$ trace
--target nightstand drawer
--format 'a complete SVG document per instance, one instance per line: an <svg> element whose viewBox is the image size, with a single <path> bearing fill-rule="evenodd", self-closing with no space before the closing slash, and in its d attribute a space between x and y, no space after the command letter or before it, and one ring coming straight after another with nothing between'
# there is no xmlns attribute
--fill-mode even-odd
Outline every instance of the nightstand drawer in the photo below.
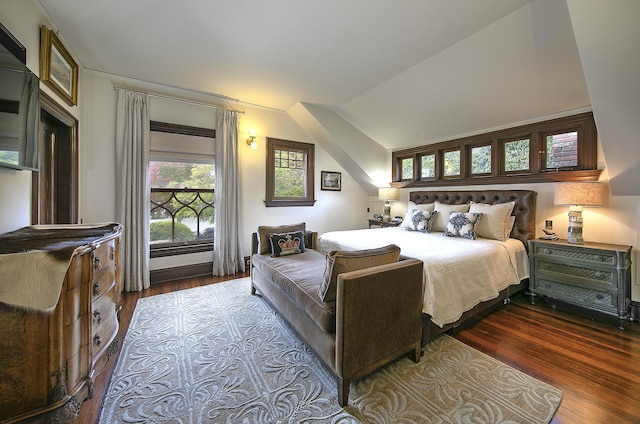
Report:
<svg viewBox="0 0 640 424"><path fill-rule="evenodd" d="M568 259L572 261L582 261L591 264L600 264L614 267L618 266L616 252L594 252L593 250L583 251L572 249L560 246L553 246L542 244L536 244L534 253L542 258L547 256L555 259L560 258Z"/></svg>
<svg viewBox="0 0 640 424"><path fill-rule="evenodd" d="M612 313L617 313L618 309L617 292L611 292L594 290L584 287L576 286L546 279L535 279L534 286L536 294L544 295L578 305Z"/></svg>
<svg viewBox="0 0 640 424"><path fill-rule="evenodd" d="M548 273L562 274L564 276L572 276L592 280L592 283L605 289L612 287L615 289L617 286L617 273L613 270L604 270L549 262L539 261L537 264L537 272L541 275Z"/></svg>

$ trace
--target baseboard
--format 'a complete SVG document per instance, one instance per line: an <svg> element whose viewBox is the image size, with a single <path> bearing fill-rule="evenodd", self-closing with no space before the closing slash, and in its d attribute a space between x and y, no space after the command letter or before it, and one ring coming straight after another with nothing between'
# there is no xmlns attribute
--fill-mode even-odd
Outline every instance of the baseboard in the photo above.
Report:
<svg viewBox="0 0 640 424"><path fill-rule="evenodd" d="M158 269L150 271L150 282L151 284L176 280L186 278L201 276L212 276L212 262L204 262L206 263L192 264L169 268Z"/></svg>

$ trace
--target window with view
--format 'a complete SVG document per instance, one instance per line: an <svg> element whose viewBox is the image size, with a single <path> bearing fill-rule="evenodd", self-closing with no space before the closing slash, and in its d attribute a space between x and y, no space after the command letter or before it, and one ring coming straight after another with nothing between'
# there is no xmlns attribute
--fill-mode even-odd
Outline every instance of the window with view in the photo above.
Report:
<svg viewBox="0 0 640 424"><path fill-rule="evenodd" d="M267 137L267 163L266 196L265 204L269 207L274 206L311 206L315 203L314 194L314 145L312 144L276 139Z"/></svg>
<svg viewBox="0 0 640 424"><path fill-rule="evenodd" d="M211 130L160 123L152 123L149 175L151 187L150 200L150 244L153 257L167 254L190 253L205 250L211 250L215 227L214 222L215 200L214 196L215 180L214 150ZM181 131L181 133L162 131L167 124L172 131Z"/></svg>

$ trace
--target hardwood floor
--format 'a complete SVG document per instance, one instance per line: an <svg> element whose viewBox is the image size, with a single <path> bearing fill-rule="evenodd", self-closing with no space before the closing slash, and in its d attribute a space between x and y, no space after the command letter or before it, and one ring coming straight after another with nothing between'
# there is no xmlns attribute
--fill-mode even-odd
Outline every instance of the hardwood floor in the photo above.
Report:
<svg viewBox="0 0 640 424"><path fill-rule="evenodd" d="M552 422L560 424L640 423L640 322L629 323L624 331L618 330L614 321L593 319L545 304L530 305L523 296L517 295L509 304L454 335L459 340L491 356L563 391L562 402ZM245 273L226 277L201 277L156 284L142 293L123 293L123 304L119 337L123 340L130 322L137 300L143 297L211 284L249 275ZM96 378L94 398L83 403L79 423L97 423L103 399L109 383L109 378L116 361L116 355L111 360L104 372Z"/></svg>

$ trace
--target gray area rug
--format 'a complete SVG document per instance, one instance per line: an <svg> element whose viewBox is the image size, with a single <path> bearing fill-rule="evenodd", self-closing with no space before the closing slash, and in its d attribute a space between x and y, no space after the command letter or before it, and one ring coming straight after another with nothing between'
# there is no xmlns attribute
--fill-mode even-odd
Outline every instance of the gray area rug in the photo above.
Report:
<svg viewBox="0 0 640 424"><path fill-rule="evenodd" d="M138 301L102 409L100 423L424 423L548 423L561 402L561 392L446 335L440 337L427 346L421 362L417 364L407 358L401 359L351 385L349 405L343 409L338 405L336 382L311 352L260 297L251 295L249 277L207 286L143 298Z"/></svg>

